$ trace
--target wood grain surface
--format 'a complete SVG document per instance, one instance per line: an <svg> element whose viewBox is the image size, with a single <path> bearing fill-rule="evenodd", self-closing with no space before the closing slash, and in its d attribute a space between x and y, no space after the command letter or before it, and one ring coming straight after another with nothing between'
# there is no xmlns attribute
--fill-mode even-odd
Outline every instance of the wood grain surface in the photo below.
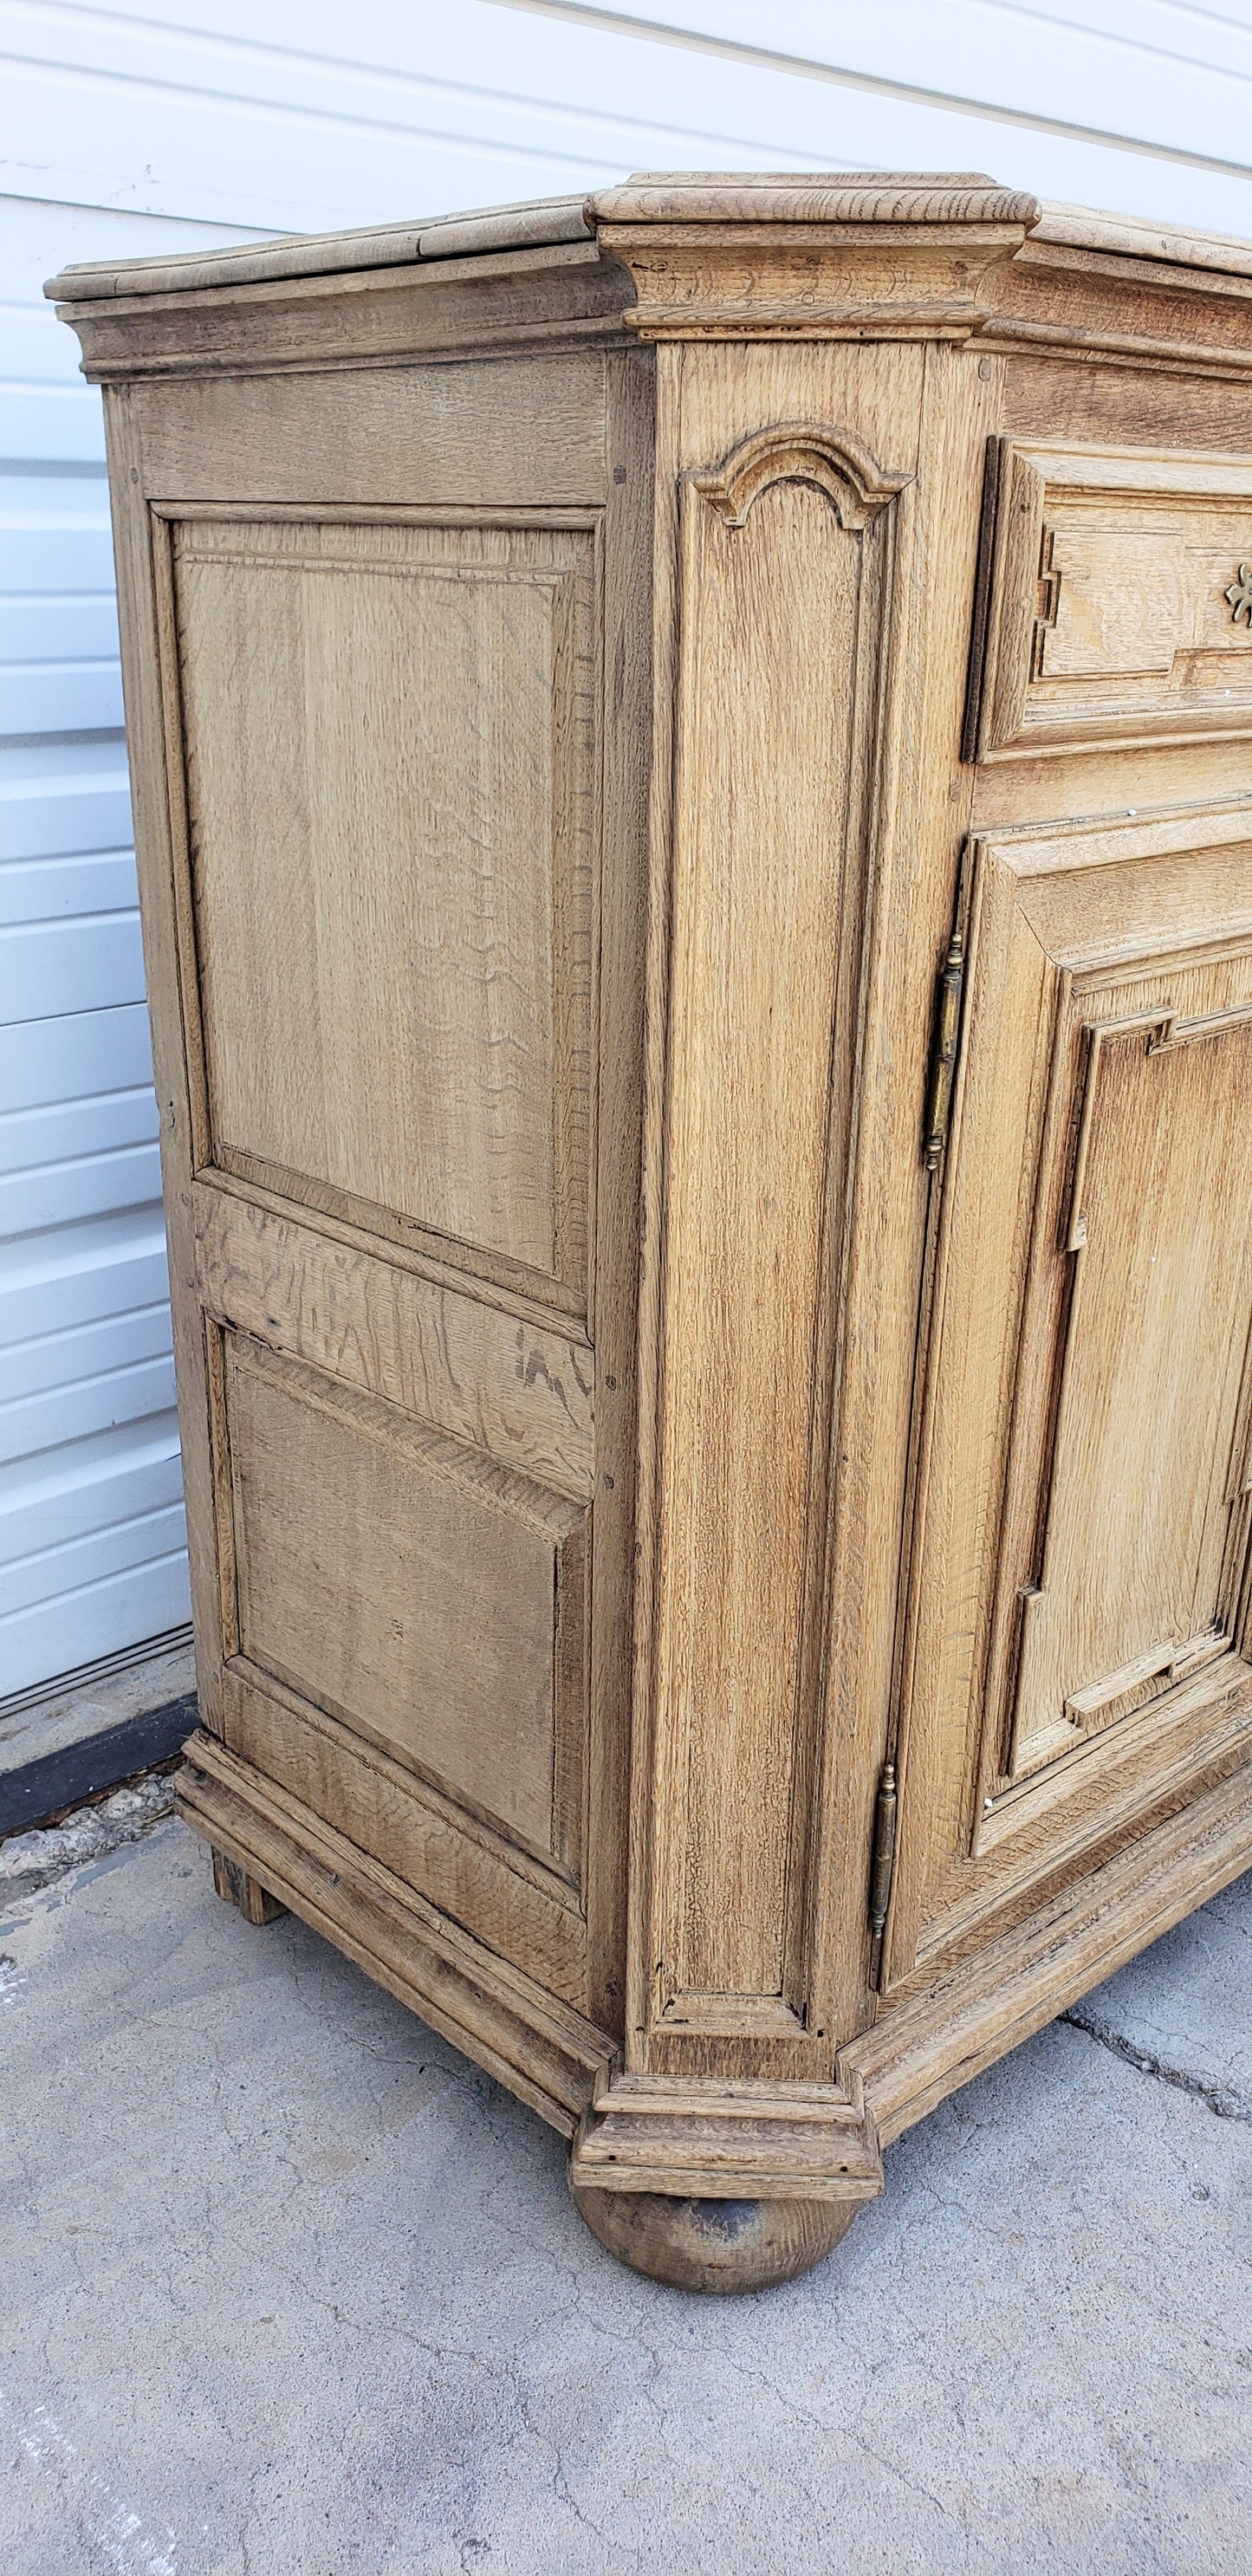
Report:
<svg viewBox="0 0 1252 2576"><path fill-rule="evenodd" d="M372 252L359 274L316 244L86 289L70 313L107 396L135 810L162 1130L203 1720L180 1795L254 1921L289 1903L571 2137L579 2203L614 2251L663 2277L745 2287L811 2260L882 2183L881 2143L1244 1866L1252 1852L1252 1167L1247 1108L1252 1071L1252 305L1241 269L1108 222L1040 224L1033 200L976 179L828 181L661 174L588 203ZM956 1051L949 1112L929 1075L940 969ZM757 2210L736 2255L712 2202Z"/></svg>

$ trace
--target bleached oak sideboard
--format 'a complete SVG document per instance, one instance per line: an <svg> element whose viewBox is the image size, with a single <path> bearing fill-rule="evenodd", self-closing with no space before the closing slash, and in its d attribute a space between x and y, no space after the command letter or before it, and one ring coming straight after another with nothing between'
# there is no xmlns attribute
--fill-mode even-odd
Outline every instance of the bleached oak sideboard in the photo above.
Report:
<svg viewBox="0 0 1252 2576"><path fill-rule="evenodd" d="M105 391L144 922L162 1122L203 1725L189 1745L180 1803L251 1919L291 1906L570 2138L577 2206L616 2253L665 2279L730 2290L788 2276L827 2250L882 2181L881 2146L1252 1859L1252 249L1068 211L962 176L644 177L593 198L183 260L70 270L52 287Z"/></svg>

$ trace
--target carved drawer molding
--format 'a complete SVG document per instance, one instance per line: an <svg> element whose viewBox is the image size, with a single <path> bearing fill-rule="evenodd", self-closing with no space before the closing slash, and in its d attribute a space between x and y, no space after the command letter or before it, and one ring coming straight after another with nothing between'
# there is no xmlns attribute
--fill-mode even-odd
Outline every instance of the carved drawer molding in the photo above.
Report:
<svg viewBox="0 0 1252 2576"><path fill-rule="evenodd" d="M1252 638L1243 575L1252 568L1252 458L998 439L990 449L966 753L984 760L1033 756L1094 744L1124 747L1161 738L1188 740L1252 733Z"/></svg>

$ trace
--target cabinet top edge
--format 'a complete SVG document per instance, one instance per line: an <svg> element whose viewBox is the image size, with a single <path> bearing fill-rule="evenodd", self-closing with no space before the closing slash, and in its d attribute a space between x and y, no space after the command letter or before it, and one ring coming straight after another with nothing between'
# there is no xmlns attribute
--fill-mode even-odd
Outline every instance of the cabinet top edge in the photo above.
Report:
<svg viewBox="0 0 1252 2576"><path fill-rule="evenodd" d="M47 282L44 293L59 302L78 304L106 299L177 294L295 278L311 279L583 242L606 228L686 225L959 227L963 225L1035 227L1044 211L1034 196L1007 189L980 173L645 173L602 191L323 235L287 235L213 252L72 265ZM1252 271L1252 245L1241 245L1247 267Z"/></svg>
<svg viewBox="0 0 1252 2576"><path fill-rule="evenodd" d="M1030 228L1032 241L1073 250L1117 255L1176 268L1200 269L1232 276L1252 276L1252 241L1157 223L1147 219L1105 213L1075 205L1044 201L1039 222Z"/></svg>

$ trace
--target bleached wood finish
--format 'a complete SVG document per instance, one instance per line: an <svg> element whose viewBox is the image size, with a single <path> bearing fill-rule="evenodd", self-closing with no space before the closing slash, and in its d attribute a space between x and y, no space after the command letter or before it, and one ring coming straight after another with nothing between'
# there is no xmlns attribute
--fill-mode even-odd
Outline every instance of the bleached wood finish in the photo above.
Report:
<svg viewBox="0 0 1252 2576"><path fill-rule="evenodd" d="M401 1267L395 1255L383 1262L306 1221L296 1222L259 1197L197 1181L193 1191L199 1294L206 1313L389 1403L561 1492L589 1501L594 1477L593 1355L590 1344L566 1324L554 1326L541 1308L491 1302L467 1292L455 1272Z"/></svg>
<svg viewBox="0 0 1252 2576"><path fill-rule="evenodd" d="M205 1053L205 1162L402 1240L465 1242L507 1269L559 1280L575 1303L585 1303L595 710L592 688L594 530L338 523L174 519L172 571L195 864L192 890ZM414 709L421 708L421 758L411 748ZM236 711L228 734L216 719L228 698Z"/></svg>
<svg viewBox="0 0 1252 2576"><path fill-rule="evenodd" d="M623 2260L694 2287L754 2287L820 2258L882 2182L880 2145L1252 1857L1252 1166L1252 454L1245 421L1252 296L1224 246L1057 214L979 178L759 179L659 175L592 199L59 282L108 406L143 897L164 1139L204 1716L180 1791L227 1892L301 1912L571 2137L576 2203Z"/></svg>
<svg viewBox="0 0 1252 2576"><path fill-rule="evenodd" d="M239 1655L402 1759L529 1849L575 1862L580 1838L586 1620L586 1512L460 1444L232 1334L225 1349L226 1439L232 1469Z"/></svg>
<svg viewBox="0 0 1252 2576"><path fill-rule="evenodd" d="M1252 731L1252 607L1238 568L1252 553L1252 466L1245 460L1136 449L1095 451L1005 440L988 459L996 495L978 751L983 760L1101 741L1129 747L1154 738L1205 740L1216 734Z"/></svg>
<svg viewBox="0 0 1252 2576"><path fill-rule="evenodd" d="M1183 1744L1193 1760L1220 1736L1252 1737L1252 1666L1245 1659L1252 1256L1248 1105L1252 1052L1252 801L1154 819L1026 829L972 841L968 865L969 982L962 1085L938 1255L929 1404L917 1494L916 1579L904 1705L907 1769L889 1953L893 1978L944 1939L950 1912L966 1938L972 1910L991 1911L1128 1795L1146 1803Z"/></svg>
<svg viewBox="0 0 1252 2576"><path fill-rule="evenodd" d="M828 1286L841 1252L827 1216L834 1039L851 978L845 961L861 896L881 752L876 723L901 472L886 473L855 448L789 428L736 446L722 470L680 479L680 636L674 805L661 1381L656 1462L655 1696L658 1764L674 1791L658 1799L654 1831L655 2021L659 2028L803 2039L813 2006L806 1857L817 1699L812 1637L833 1351ZM745 1808L761 1827L744 1836Z"/></svg>

